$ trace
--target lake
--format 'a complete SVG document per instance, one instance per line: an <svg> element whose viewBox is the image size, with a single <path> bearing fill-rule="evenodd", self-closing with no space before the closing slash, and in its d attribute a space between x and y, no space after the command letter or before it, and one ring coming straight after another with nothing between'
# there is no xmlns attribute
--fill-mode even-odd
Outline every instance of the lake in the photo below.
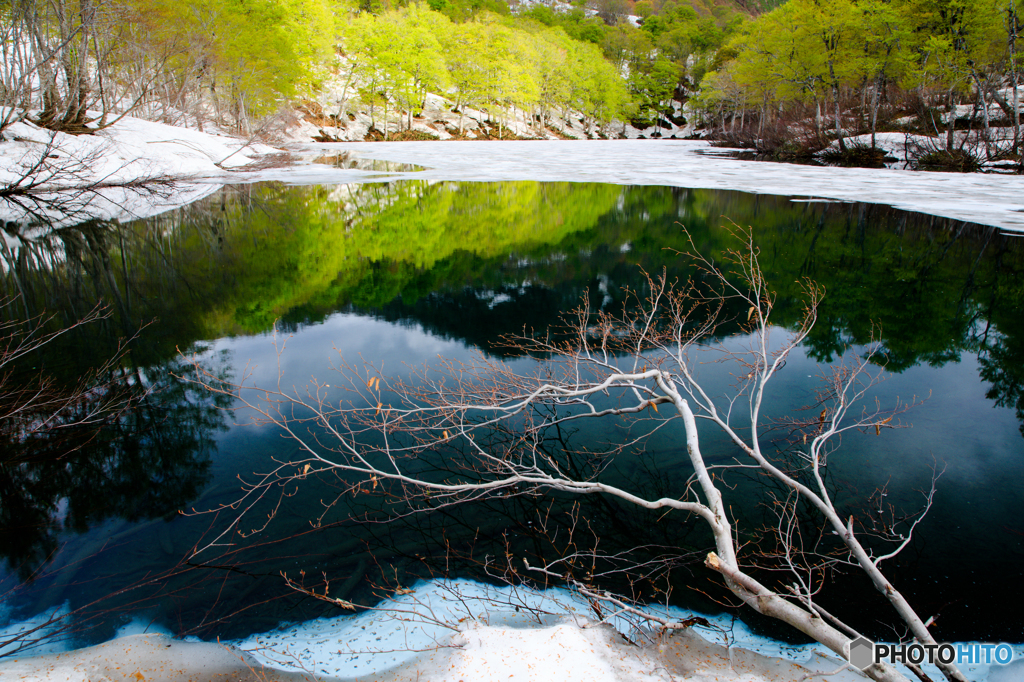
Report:
<svg viewBox="0 0 1024 682"><path fill-rule="evenodd" d="M89 428L25 439L13 428L3 431L7 456L0 466L0 539L9 617L20 619L67 603L82 642L106 639L132 619L203 639L240 637L291 621L341 613L285 587L281 574L331 584L332 595L370 605L385 591L436 576L493 578L492 558L508 552L539 557L566 550L565 535L585 517L604 552L644 547L636 556L661 566L644 585L608 577L608 587L674 603L707 612L721 609L700 559L710 546L694 524L641 513L598 498L518 497L496 499L378 522L401 507L376 495L340 495L345 482L323 475L257 510L266 523L251 523L226 544L195 553L230 525L243 480L297 455L297 447L272 427L246 424L248 415L185 380L191 358L214 375L266 385L304 386L314 377L332 384L332 362L371 363L389 377L443 357L474 364L481 355L533 372L545 363L501 342L506 335L557 332L561 315L579 305L586 291L593 309L619 310L629 305L623 289L643 290L646 271L688 281L690 240L703 255L718 260L735 244L723 224L749 225L776 302L776 324L797 325L802 310L799 280L810 277L827 291L814 329L772 385L767 412L779 418L812 403L816 376L830 363L859 354L877 339L887 376L872 392L882 403L917 402L903 419L913 428L846 435L829 468L838 502L854 510L883 503L908 512L919 508L935 467L942 471L933 509L887 574L926 618L935 615L938 640L1024 641L1024 624L999 594L1024 577L1024 240L993 228L868 204L810 201L726 191L579 183L405 181L301 187L267 183L227 187L186 207L135 223L92 222L7 240L2 271L6 319L19 321L47 313L52 329L75 322L102 300L111 315L66 334L17 365L12 379L28 386L41 371L70 386L126 346L125 356L104 386L133 396L132 408ZM674 423L635 449L603 463L613 480L645 492L678 496L689 466ZM822 600L874 637L893 637L876 616L885 604L858 573L827 577L832 595ZM761 541L766 499L755 478L735 477L735 512L749 546ZM625 438L617 424L553 438L550 448L588 449ZM735 454L726 441L707 430L703 447L710 461L726 464ZM724 392L732 380L725 367L707 365L706 384ZM788 634L746 611L739 615L773 637ZM744 340L736 325L718 331L727 347Z"/></svg>

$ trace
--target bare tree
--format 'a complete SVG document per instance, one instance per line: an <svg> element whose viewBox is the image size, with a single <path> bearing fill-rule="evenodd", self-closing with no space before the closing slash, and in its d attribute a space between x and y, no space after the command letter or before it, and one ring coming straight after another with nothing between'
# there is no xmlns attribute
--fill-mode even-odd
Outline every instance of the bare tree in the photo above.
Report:
<svg viewBox="0 0 1024 682"><path fill-rule="evenodd" d="M45 128L77 134L90 132L110 126L151 99L154 92L167 89L167 82L171 77L166 67L170 53L153 46L141 35L129 4L113 2L16 0L0 4L0 36L4 45L0 50L0 131L19 120L30 119Z"/></svg>
<svg viewBox="0 0 1024 682"><path fill-rule="evenodd" d="M245 517L259 508L262 526L267 519L260 505L289 493L309 475L322 471L345 483L345 494L361 495L383 490L409 502L427 502L432 509L479 499L549 492L601 496L669 515L681 524L695 519L712 534L704 562L734 596L757 612L782 621L845 657L857 631L818 604L822 571L849 566L864 573L915 639L926 645L935 643L926 623L885 575L884 564L909 546L915 527L932 502L930 492L918 514L886 518L857 515L836 503L824 469L843 435L855 430L872 433L901 426L898 416L909 407L903 403L884 409L865 400L880 374L872 352L827 372L809 417L774 421L764 418L769 384L813 326L823 291L806 281L802 322L789 332L770 322L776 301L761 271L751 234L737 230L742 247L730 252L722 266L696 254L694 275L688 283L669 282L665 276L650 278L645 292L632 292L633 305L620 314L593 313L587 300L568 320L564 335L525 336L510 340L517 348L547 359L535 373L520 373L507 363L483 358L471 366L449 361L408 381L384 378L371 366L340 365L333 385L315 380L304 389L249 385L246 374L238 383L225 383L196 365L192 380L216 392L233 395L254 421L275 426L299 445L300 458L282 461L254 481L228 510L234 521L202 551L231 543ZM606 418L628 423L625 440L610 447L610 453L624 453L656 432L677 429L694 473L671 494L656 498L611 482L602 463L576 470L543 445L546 431ZM740 544L722 476L738 469L754 472L776 502L775 545L767 550ZM749 345L739 352L734 341L719 347L720 361L733 363L734 387L730 394L720 398L700 377L701 357L723 324L739 325ZM523 573L568 580L583 594L619 610L635 608L627 601L604 592L584 570L571 575L564 558L541 566L523 566ZM720 430L735 449L733 463L709 464L701 452L698 419ZM765 432L782 427L793 447L782 455L774 453ZM880 662L865 671L874 680L905 680L895 668ZM808 506L816 527L814 539L801 535L798 506ZM352 402L340 403L331 397L340 383L355 394ZM771 569L781 569L787 577L774 588L766 584ZM949 680L966 680L954 665L941 666ZM427 468L426 461L443 459L443 473Z"/></svg>
<svg viewBox="0 0 1024 682"><path fill-rule="evenodd" d="M124 212L131 213L131 204L143 197L152 202L168 201L181 183L166 176L144 175L123 179L117 177L132 161L97 173L95 169L104 167L99 162L110 148L108 143L100 143L84 153L66 144L67 138L54 131L47 131L45 139L26 141L26 151L10 167L13 177L0 183L0 217L10 225L41 226L50 229L101 217L118 207Z"/></svg>

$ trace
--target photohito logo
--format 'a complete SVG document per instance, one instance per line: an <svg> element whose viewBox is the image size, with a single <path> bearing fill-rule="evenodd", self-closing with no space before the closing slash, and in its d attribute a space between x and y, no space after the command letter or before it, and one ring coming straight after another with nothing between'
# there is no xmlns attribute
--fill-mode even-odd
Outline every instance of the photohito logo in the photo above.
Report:
<svg viewBox="0 0 1024 682"><path fill-rule="evenodd" d="M972 643L952 644L948 643L923 645L919 643L899 644L875 643L863 637L859 637L849 643L847 658L854 667L863 670L875 663L884 662L890 663L933 664L995 664L1004 665L1010 663L1013 658L1013 650L1008 644Z"/></svg>

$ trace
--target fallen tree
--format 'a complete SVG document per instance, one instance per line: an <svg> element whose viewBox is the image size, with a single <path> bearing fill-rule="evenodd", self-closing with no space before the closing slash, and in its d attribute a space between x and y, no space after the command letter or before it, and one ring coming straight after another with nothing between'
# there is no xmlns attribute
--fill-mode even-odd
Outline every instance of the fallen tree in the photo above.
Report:
<svg viewBox="0 0 1024 682"><path fill-rule="evenodd" d="M264 527L263 503L291 493L311 474L330 474L343 483L343 495L386 494L433 509L488 498L549 493L604 496L641 509L663 511L673 524L697 521L711 534L704 561L725 589L754 611L786 623L846 658L857 631L818 602L830 572L844 567L861 571L882 596L911 638L927 645L936 643L923 619L884 574L884 565L911 544L914 530L931 505L937 474L920 510L905 516L866 499L858 506L837 503L825 471L843 435L857 430L875 434L902 426L898 417L910 407L902 402L884 409L865 400L880 375L873 350L826 371L810 409L779 421L764 418L768 386L812 328L823 291L806 281L803 321L788 332L770 322L776 299L766 286L750 234L738 231L743 246L728 253L728 263L719 265L700 255L692 256L695 270L688 283L650 276L645 292L632 292L633 304L617 315L593 311L587 300L571 317L563 334L525 335L509 340L519 349L544 360L533 373L516 371L515 365L484 359L470 366L449 361L408 381L384 378L373 366L340 365L340 382L356 395L348 402L331 401L331 384L315 381L304 390L225 381L195 364L191 380L216 393L233 396L256 423L273 425L297 443L300 456L282 461L250 483L239 500L216 511L231 513L232 523L197 553L230 543L250 513ZM679 447L685 449L693 473L669 496L655 497L608 481L605 457L627 453L653 433L681 426ZM638 610L635 604L603 589L595 578L596 552L578 552L534 566L510 556L511 575L558 578L608 611ZM752 473L771 501L770 541L763 548L739 542L724 474L739 471ZM575 468L544 444L547 432L594 420L625 420L629 436L603 453L590 452L594 465ZM718 347L717 361L733 362L734 390L721 398L701 380L700 364L709 345ZM717 428L732 443L733 461L712 465L702 456L698 420ZM883 662L863 670L874 680L904 680L904 675ZM715 342L721 325L738 325L745 347ZM791 447L775 451L765 432L778 428ZM948 680L966 680L953 664L940 665ZM668 630L689 625L655 617ZM440 458L446 464L431 471L423 463ZM808 517L815 527L810 537L805 528ZM637 579L648 568L636 565Z"/></svg>

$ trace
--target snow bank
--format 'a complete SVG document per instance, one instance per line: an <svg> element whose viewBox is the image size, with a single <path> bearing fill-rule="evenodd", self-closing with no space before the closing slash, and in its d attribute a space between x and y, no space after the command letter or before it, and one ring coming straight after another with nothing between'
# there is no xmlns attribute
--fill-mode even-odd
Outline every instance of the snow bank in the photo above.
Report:
<svg viewBox="0 0 1024 682"><path fill-rule="evenodd" d="M247 165L279 150L260 144L251 144L232 136L176 127L126 116L112 126L90 135L72 135L46 130L25 121L13 124L3 132L4 139L0 144L0 187L18 182L24 173L46 156L41 189L67 189L99 184L120 184L159 179L188 179L211 178L222 180L230 175L230 171Z"/></svg>
<svg viewBox="0 0 1024 682"><path fill-rule="evenodd" d="M639 656L615 656L618 652L605 629L584 630L567 622L552 627L524 629L482 626L474 628L453 638L453 643L462 647L457 655L452 657L451 678L478 680L506 677L521 680L542 680L554 682L613 682L620 679L637 679L645 677L667 680L668 676L652 660L645 666Z"/></svg>
<svg viewBox="0 0 1024 682"><path fill-rule="evenodd" d="M46 130L27 122L15 123L5 130L0 145L0 188L33 186L33 194L0 198L0 221L18 224L62 226L96 218L122 221L151 216L194 201L236 179L235 171L283 152L265 145L253 144L227 135L175 127L125 116L114 125L95 134L75 136Z"/></svg>
<svg viewBox="0 0 1024 682"><path fill-rule="evenodd" d="M711 627L697 626L668 638L652 636L642 623L619 616L597 623L588 601L565 589L533 590L520 587L497 587L467 580L422 583L379 604L375 609L360 614L284 625L280 629L230 643L269 668L307 672L334 677L380 677L387 673L402 679L460 679L484 682L512 679L536 682L568 682L576 679L575 666L584 671L578 679L633 681L680 677L698 680L797 680L810 671L833 671L843 663L819 644L789 645L757 635L732 614L704 615L673 607L649 606L651 612L681 621L696 616L704 618ZM981 681L1003 675L1024 657L1024 645L1014 646L1015 662L1007 666L961 666L969 679ZM840 682L864 679L850 671L828 678ZM647 646L625 648L617 632ZM938 680L939 671L925 667ZM659 677L668 668L673 677Z"/></svg>
<svg viewBox="0 0 1024 682"><path fill-rule="evenodd" d="M637 629L638 624L617 616L598 623L587 602L563 588L542 591L461 581L423 583L401 591L372 609L359 614L284 625L274 631L223 644L176 641L163 636L132 634L89 649L37 657L0 661L0 676L41 682L150 679L202 681L227 678L243 680L340 679L371 679L383 682L434 682L461 680L480 682L624 682L694 680L701 682L794 682L813 672L832 672L842 663L819 645L791 646L755 635L731 614L705 615L710 627L699 626L667 636ZM1024 671L1024 646L1014 646L1015 661L1007 666L961 666L970 681L1019 682ZM680 619L700 614L673 608L651 607L652 611ZM842 682L864 679L848 669L827 679ZM645 646L629 645L619 633L626 633ZM938 671L925 669L937 680Z"/></svg>

